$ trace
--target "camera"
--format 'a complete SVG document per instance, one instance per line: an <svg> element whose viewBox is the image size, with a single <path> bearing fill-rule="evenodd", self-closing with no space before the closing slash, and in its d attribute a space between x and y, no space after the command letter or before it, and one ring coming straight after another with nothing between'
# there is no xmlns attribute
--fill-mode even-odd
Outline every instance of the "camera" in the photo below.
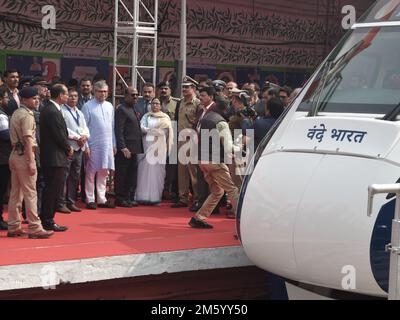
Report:
<svg viewBox="0 0 400 320"><path fill-rule="evenodd" d="M243 115L244 117L251 118L255 117L256 115L255 111L251 108L247 106L245 108L236 112L237 116L241 116Z"/></svg>
<svg viewBox="0 0 400 320"><path fill-rule="evenodd" d="M271 89L276 90L274 91L278 91L282 88L280 86L274 83L268 81L266 82L265 83L264 88Z"/></svg>
<svg viewBox="0 0 400 320"><path fill-rule="evenodd" d="M225 87L227 86L225 82L222 80L216 80L212 81L212 84L216 91L219 92L220 92L227 88Z"/></svg>

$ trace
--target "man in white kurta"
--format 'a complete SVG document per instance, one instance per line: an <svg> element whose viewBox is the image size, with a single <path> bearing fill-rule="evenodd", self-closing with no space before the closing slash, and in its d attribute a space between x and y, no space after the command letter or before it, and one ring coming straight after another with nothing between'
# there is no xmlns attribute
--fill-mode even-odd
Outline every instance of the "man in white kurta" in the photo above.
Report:
<svg viewBox="0 0 400 320"><path fill-rule="evenodd" d="M87 200L87 208L93 210L97 208L95 200L95 179L96 173L97 202L99 207L106 208L114 208L114 205L107 201L106 194L106 183L109 170L114 170L114 156L116 148L116 143L114 129L114 108L112 104L106 101L108 94L108 86L103 80L94 85L94 94L95 98L84 105L82 109L88 127L91 134L88 143L88 147L85 152L86 156L86 166L85 189Z"/></svg>

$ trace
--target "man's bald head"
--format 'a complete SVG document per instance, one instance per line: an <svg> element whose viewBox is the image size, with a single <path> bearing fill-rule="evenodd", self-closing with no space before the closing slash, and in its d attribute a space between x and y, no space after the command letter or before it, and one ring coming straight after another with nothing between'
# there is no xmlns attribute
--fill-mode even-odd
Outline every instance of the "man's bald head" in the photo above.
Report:
<svg viewBox="0 0 400 320"><path fill-rule="evenodd" d="M139 97L138 90L132 86L131 86L126 89L125 100L125 102L129 105L135 105L137 102Z"/></svg>

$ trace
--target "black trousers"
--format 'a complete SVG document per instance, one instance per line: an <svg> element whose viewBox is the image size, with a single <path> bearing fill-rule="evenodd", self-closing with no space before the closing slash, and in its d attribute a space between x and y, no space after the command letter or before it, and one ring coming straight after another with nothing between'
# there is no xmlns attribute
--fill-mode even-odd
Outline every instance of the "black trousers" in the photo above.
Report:
<svg viewBox="0 0 400 320"><path fill-rule="evenodd" d="M81 172L82 158L82 154L83 156L82 150L77 150L79 151L75 151L72 157L68 159L68 167L65 172L65 177L64 186L61 192L60 197L58 203L58 208L66 204L69 205L74 205L77 199L77 190Z"/></svg>
<svg viewBox="0 0 400 320"><path fill-rule="evenodd" d="M38 207L38 215L40 216L41 214L43 198L43 194L45 185L45 183L43 175L41 168L37 168L37 178L36 187L37 191Z"/></svg>
<svg viewBox="0 0 400 320"><path fill-rule="evenodd" d="M126 159L121 151L118 151L115 157L115 164L116 168L115 173L115 185L116 201L126 201L130 199L135 194L137 185L137 172L138 168L137 155L133 153L131 159Z"/></svg>
<svg viewBox="0 0 400 320"><path fill-rule="evenodd" d="M11 175L11 174L8 163L3 165L0 165L0 221L2 220L2 216L4 208L3 209L5 195L6 195L7 190Z"/></svg>
<svg viewBox="0 0 400 320"><path fill-rule="evenodd" d="M44 167L42 168L44 179L45 185L43 193L43 197L42 208L40 217L43 226L51 226L55 223L54 218L57 208L59 196L64 185L66 167Z"/></svg>

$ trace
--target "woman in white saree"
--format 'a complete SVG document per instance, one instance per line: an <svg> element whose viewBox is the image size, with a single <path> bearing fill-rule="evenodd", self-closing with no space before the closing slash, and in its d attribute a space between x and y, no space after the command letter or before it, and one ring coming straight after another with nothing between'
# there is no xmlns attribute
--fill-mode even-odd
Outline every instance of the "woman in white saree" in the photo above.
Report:
<svg viewBox="0 0 400 320"><path fill-rule="evenodd" d="M141 128L143 135L143 140L144 154L138 155L138 178L135 199L139 204L150 205L159 205L161 201L166 171L166 164L167 154L171 149L173 141L173 133L171 121L168 115L161 111L160 99L154 98L151 103L151 107L152 111L144 115L141 121Z"/></svg>

